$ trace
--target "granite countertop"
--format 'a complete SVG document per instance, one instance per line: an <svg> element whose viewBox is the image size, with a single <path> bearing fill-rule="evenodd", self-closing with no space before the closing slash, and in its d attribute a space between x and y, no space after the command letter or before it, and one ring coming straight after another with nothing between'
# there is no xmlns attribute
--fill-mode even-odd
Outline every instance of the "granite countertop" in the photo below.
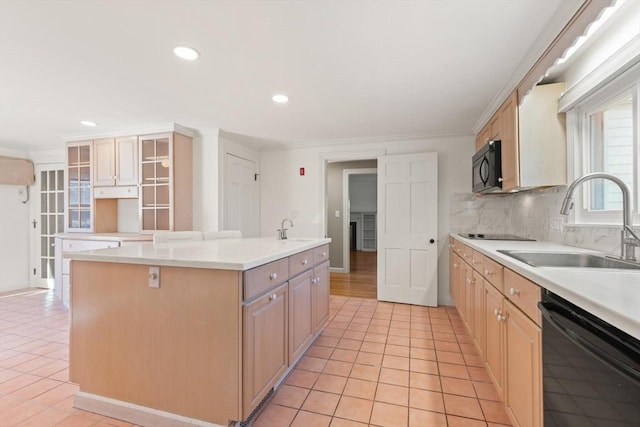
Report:
<svg viewBox="0 0 640 427"><path fill-rule="evenodd" d="M267 238L218 239L202 241L174 243L157 247L150 245L129 246L114 248L65 253L64 258L75 260L138 264L147 264L157 266L166 266L234 270L243 271L319 246L330 243L331 239L325 238L316 238L277 240L272 237Z"/></svg>
<svg viewBox="0 0 640 427"><path fill-rule="evenodd" d="M116 232L114 233L59 233L54 236L58 238L78 240L101 241L117 241L121 242L136 241L153 241L153 234L125 233L120 233Z"/></svg>
<svg viewBox="0 0 640 427"><path fill-rule="evenodd" d="M542 241L511 241L473 240L451 233L452 237L491 258L542 287L551 291L640 340L640 270L605 269L599 268L532 267L509 256L501 253L496 250L522 250L590 253L605 255L601 252Z"/></svg>

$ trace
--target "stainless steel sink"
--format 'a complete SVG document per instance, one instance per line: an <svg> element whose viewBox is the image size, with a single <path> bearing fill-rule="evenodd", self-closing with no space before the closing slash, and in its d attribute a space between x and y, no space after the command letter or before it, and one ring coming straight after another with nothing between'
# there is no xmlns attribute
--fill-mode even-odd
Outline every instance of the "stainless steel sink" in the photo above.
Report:
<svg viewBox="0 0 640 427"><path fill-rule="evenodd" d="M552 267L597 268L620 269L640 269L640 264L625 261L587 253L558 252L536 251L512 250L499 250L497 251L534 267Z"/></svg>

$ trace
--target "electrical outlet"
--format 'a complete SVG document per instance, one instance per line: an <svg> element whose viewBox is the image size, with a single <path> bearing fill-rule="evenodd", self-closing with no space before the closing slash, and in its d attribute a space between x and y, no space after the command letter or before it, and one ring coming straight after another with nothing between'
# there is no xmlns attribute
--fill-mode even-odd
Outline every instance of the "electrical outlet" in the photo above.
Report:
<svg viewBox="0 0 640 427"><path fill-rule="evenodd" d="M158 267L149 267L149 287L152 288L159 288L160 286L160 268Z"/></svg>
<svg viewBox="0 0 640 427"><path fill-rule="evenodd" d="M340 217L340 212L341 211L337 210L335 212L335 217L338 218Z"/></svg>
<svg viewBox="0 0 640 427"><path fill-rule="evenodd" d="M550 228L554 231L562 231L563 227L563 218L559 217L556 217L551 220Z"/></svg>

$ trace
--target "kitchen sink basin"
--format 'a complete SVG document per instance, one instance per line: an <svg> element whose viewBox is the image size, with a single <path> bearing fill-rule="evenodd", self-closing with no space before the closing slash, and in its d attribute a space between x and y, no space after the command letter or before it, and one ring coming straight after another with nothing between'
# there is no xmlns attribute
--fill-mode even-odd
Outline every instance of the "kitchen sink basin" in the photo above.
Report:
<svg viewBox="0 0 640 427"><path fill-rule="evenodd" d="M636 269L640 270L640 264L602 256L586 253L560 252L538 251L510 250L499 250L497 251L534 267L552 267L597 268L620 269Z"/></svg>

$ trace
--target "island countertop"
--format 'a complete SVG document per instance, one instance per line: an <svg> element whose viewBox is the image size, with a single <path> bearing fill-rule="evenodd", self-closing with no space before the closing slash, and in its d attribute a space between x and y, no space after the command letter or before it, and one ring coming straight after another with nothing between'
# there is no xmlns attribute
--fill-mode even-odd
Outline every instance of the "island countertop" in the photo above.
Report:
<svg viewBox="0 0 640 427"><path fill-rule="evenodd" d="M133 264L146 264L158 266L167 266L244 271L267 263L285 257L329 243L332 239L326 238L293 238L285 240L277 240L271 236L267 238L216 239L211 240L165 244L161 248L150 245L129 246L114 248L65 253L65 259Z"/></svg>

